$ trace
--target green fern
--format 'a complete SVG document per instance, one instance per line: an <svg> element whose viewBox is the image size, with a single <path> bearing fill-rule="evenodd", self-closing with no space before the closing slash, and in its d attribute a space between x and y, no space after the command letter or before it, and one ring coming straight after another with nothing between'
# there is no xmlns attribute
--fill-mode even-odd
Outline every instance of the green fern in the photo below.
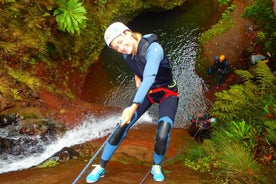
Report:
<svg viewBox="0 0 276 184"><path fill-rule="evenodd" d="M239 75L243 79L244 83L242 84L231 86L229 90L225 90L221 92L215 94L217 99L212 108L210 112L215 115L220 119L224 121L242 120L243 119L248 120L251 118L250 115L253 112L262 112L263 103L265 103L265 98L270 94L274 94L276 89L275 86L275 78L266 64L261 61L251 72L247 71L237 70L234 72Z"/></svg>
<svg viewBox="0 0 276 184"><path fill-rule="evenodd" d="M33 90L35 90L39 88L41 84L40 80L38 78L31 76L31 74L27 72L18 70L9 69L8 74L10 75L17 80L21 82L26 84L27 86Z"/></svg>
<svg viewBox="0 0 276 184"><path fill-rule="evenodd" d="M16 89L10 89L11 93L12 93L13 99L17 101L22 100L22 97L20 95L18 90Z"/></svg>
<svg viewBox="0 0 276 184"><path fill-rule="evenodd" d="M268 66L264 62L260 62L257 64L257 68L255 69L256 75L257 78L260 84L260 91L261 95L265 94L270 91L275 84L275 77L272 73Z"/></svg>
<svg viewBox="0 0 276 184"><path fill-rule="evenodd" d="M276 125L275 121L265 121L264 123L266 130L267 134L266 136L268 140L269 141L270 141L272 145L272 143L276 144Z"/></svg>
<svg viewBox="0 0 276 184"><path fill-rule="evenodd" d="M21 44L27 48L34 50L36 50L41 53L46 53L46 48L47 38L43 36L44 35L38 33L38 31L32 31L34 32L27 33L20 38ZM33 35L34 33L36 36L35 38Z"/></svg>
<svg viewBox="0 0 276 184"><path fill-rule="evenodd" d="M212 113L217 115L219 119L226 121L239 120L240 120L240 117L247 116L249 107L254 108L254 106L252 107L251 104L256 99L254 93L250 90L241 85L235 85L230 87L230 89L226 91L226 90L215 94L217 99L217 100L214 104L211 111Z"/></svg>
<svg viewBox="0 0 276 184"><path fill-rule="evenodd" d="M83 29L86 25L86 23L87 17L84 15L87 13L85 9L82 5L83 4L77 1L79 0L69 0L68 2L64 0L60 0L58 3L60 7L54 11L54 16L56 16L56 20L58 24L60 29L63 31L67 31L71 34L73 35L76 31L79 35L82 27Z"/></svg>
<svg viewBox="0 0 276 184"><path fill-rule="evenodd" d="M249 81L253 78L255 77L248 71L246 70L235 70L235 73L241 77L244 81Z"/></svg>
<svg viewBox="0 0 276 184"><path fill-rule="evenodd" d="M4 57L8 55L12 55L15 54L18 49L16 43L12 42L0 42L0 57L4 58Z"/></svg>
<svg viewBox="0 0 276 184"><path fill-rule="evenodd" d="M9 82L6 78L2 77L0 77L0 95L4 96L4 97L8 95L10 91L8 90L10 89L9 86ZM0 74L2 72L0 69Z"/></svg>

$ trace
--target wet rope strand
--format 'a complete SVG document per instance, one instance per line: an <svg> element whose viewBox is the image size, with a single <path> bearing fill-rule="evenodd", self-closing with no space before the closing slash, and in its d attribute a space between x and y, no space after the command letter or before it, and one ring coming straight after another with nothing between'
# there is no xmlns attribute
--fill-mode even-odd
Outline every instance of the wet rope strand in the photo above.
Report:
<svg viewBox="0 0 276 184"><path fill-rule="evenodd" d="M119 125L118 123L112 132L101 146L94 155L89 161L83 169L75 179L72 183L73 184L77 184L77 182L85 172L87 169L92 163L95 159L96 157L104 147L110 138L114 133L115 131L119 126Z"/></svg>

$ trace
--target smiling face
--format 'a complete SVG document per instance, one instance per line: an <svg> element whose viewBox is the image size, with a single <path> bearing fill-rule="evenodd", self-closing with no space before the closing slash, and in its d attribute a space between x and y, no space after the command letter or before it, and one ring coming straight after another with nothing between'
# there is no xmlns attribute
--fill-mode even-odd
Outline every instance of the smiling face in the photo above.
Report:
<svg viewBox="0 0 276 184"><path fill-rule="evenodd" d="M131 32L127 31L125 33L121 34L113 39L110 44L111 47L115 50L121 53L126 54L132 54L135 46L135 42L131 35Z"/></svg>

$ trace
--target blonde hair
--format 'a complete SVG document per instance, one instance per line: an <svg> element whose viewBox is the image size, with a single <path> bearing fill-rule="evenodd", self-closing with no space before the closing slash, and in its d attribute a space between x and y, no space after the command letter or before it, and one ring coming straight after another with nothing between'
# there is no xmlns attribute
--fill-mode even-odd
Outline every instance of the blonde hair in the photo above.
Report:
<svg viewBox="0 0 276 184"><path fill-rule="evenodd" d="M123 31L125 32L123 33L130 32L132 37L133 37L135 41L139 42L141 40L142 36L142 34L138 32L133 32L129 30L125 30L127 31Z"/></svg>
<svg viewBox="0 0 276 184"><path fill-rule="evenodd" d="M142 36L142 34L137 32L132 32L131 34L134 39L138 42L141 40Z"/></svg>

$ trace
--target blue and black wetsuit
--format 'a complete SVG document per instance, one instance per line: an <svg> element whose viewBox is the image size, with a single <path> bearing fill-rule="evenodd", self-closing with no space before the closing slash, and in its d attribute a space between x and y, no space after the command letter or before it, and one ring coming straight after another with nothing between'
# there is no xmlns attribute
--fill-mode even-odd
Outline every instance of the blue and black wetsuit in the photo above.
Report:
<svg viewBox="0 0 276 184"><path fill-rule="evenodd" d="M163 49L159 43L157 43L157 37L153 34L147 34L139 41L137 54L135 56L129 55L123 55L126 62L133 73L141 78L141 83L135 95L129 104L138 103L139 107L135 113L130 123L116 129L112 136L108 141L101 157L101 166L105 168L105 163L110 160L111 157L125 137L130 127L150 108L153 103L159 103L159 115L154 148L154 163L159 164L161 163L167 150L169 139L170 141L170 133L174 123L178 102L177 86L173 78L172 71L168 59L164 53Z"/></svg>
<svg viewBox="0 0 276 184"><path fill-rule="evenodd" d="M217 72L218 72L218 77L217 86L220 86L222 84L225 73L226 74L228 66L229 66L229 63L227 59L226 58L223 62L219 62L219 60L218 56L215 56L214 62L213 66L208 69L208 74L214 76L214 73Z"/></svg>

